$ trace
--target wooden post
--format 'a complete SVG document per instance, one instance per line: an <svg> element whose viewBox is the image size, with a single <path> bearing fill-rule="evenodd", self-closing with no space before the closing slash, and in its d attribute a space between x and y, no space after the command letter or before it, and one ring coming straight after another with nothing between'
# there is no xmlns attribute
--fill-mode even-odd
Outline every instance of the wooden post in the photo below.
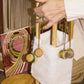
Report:
<svg viewBox="0 0 84 84"><path fill-rule="evenodd" d="M52 36L51 34L52 37L50 38L52 38L51 41L52 39L51 43L53 47L56 47L57 45L57 24L54 24L51 31Z"/></svg>
<svg viewBox="0 0 84 84"><path fill-rule="evenodd" d="M71 21L71 39L73 39L73 34L74 30L73 32L74 27L73 29L74 25L74 21Z"/></svg>
<svg viewBox="0 0 84 84"><path fill-rule="evenodd" d="M36 38L40 39L40 24L38 23L36 23ZM36 7L40 6L39 5L39 3L36 3ZM39 17L36 17L36 19L39 19Z"/></svg>

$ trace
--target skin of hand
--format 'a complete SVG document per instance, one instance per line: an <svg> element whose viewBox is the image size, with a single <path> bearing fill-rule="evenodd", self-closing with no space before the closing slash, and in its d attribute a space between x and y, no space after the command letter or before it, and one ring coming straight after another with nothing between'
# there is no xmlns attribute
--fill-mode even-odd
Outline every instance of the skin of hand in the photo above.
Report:
<svg viewBox="0 0 84 84"><path fill-rule="evenodd" d="M49 28L53 25L58 22L64 18L65 18L65 11L64 4L64 0L36 0L36 1L44 4L39 7L36 7L34 10L37 15L38 16L41 18L36 21L39 23L43 21L48 21L48 24L43 27L44 30L45 28L45 30Z"/></svg>
<svg viewBox="0 0 84 84"><path fill-rule="evenodd" d="M34 0L40 2L45 2L49 0L47 0Z"/></svg>

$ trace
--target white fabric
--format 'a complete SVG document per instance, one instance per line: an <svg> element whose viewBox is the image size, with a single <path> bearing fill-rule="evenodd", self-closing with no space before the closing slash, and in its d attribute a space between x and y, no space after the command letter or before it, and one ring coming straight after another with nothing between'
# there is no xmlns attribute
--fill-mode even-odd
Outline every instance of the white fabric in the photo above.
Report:
<svg viewBox="0 0 84 84"><path fill-rule="evenodd" d="M64 0L65 5L65 9L67 18L68 21L73 20L80 18L84 18L84 0Z"/></svg>
<svg viewBox="0 0 84 84"><path fill-rule="evenodd" d="M73 36L73 41L74 43L73 43L74 54L75 54L74 58L75 58L75 60L78 60L84 56L84 29L83 28L84 28L84 21L82 21L82 26L81 25L79 21L79 20L75 21L75 25L74 25L74 36ZM81 21L81 20L80 20ZM83 28L82 27L83 27Z"/></svg>
<svg viewBox="0 0 84 84"><path fill-rule="evenodd" d="M31 70L32 76L36 78L41 84L71 84L71 80L72 68L72 59L69 59L65 60L58 57L58 54L61 49L63 49L63 45L62 45L59 47L55 48L50 45L50 31L47 31L49 32L45 32L44 34L41 34L41 47L44 53L42 57L38 58L38 61L32 65L32 69ZM80 24L78 19L76 22L75 20L74 30L74 34L72 43L72 47L74 51L75 55L74 57L77 61L78 60L82 57L84 56L84 36L83 38L84 33L83 29L82 29ZM58 33L57 36L58 34L57 40L58 38L58 43L57 41L58 45L59 45L63 43L63 33L59 31L56 33ZM35 37L34 51L37 47L38 45L38 41ZM68 48L68 42L66 45L66 48ZM81 22L84 23L84 21ZM68 40L68 37L67 38Z"/></svg>
<svg viewBox="0 0 84 84"><path fill-rule="evenodd" d="M50 31L47 32L43 34L41 34L41 49L42 49L44 53L42 57L38 58L38 61L37 62L32 64L32 68L31 70L32 76L36 78L41 84L71 84L71 80L72 66L72 59L69 59L65 60L58 57L58 54L61 49L63 49L63 45L59 47L55 48L50 45ZM59 43L58 45L63 43L63 38L62 40L63 36L63 33L59 31L58 32L58 40L59 38L58 43ZM34 49L38 48L37 47L37 41L35 37L35 44ZM66 45L66 48L68 48L68 42Z"/></svg>
<svg viewBox="0 0 84 84"><path fill-rule="evenodd" d="M72 68L72 59L69 59L65 60L58 57L58 54L61 49L63 49L63 45L59 46L60 47L55 48L50 45L50 31L49 31L47 32L46 32L42 34L41 35L41 47L44 53L42 57L38 58L38 61L32 65L32 69L31 70L32 76L36 78L41 84L71 84L71 80ZM73 49L75 54L74 57L77 61L78 60L84 56L84 26L83 22L84 24L84 20L81 20L82 24L82 26L81 25L78 19L76 22L75 20L74 31L74 32L72 44L72 49ZM57 33L58 45L62 44L63 42L63 33L59 31ZM38 41L35 37L34 51L37 47L38 45ZM68 48L68 42L66 45L66 48ZM82 27L83 26L83 29ZM68 40L68 37L67 38ZM67 40L66 41L67 43Z"/></svg>

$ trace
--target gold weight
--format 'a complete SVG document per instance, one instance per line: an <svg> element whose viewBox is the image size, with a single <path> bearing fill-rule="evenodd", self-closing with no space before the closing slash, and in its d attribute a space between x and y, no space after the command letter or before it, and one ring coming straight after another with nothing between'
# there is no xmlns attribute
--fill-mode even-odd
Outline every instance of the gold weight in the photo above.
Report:
<svg viewBox="0 0 84 84"><path fill-rule="evenodd" d="M44 54L43 53L42 49L38 48L34 51L34 55L38 57L40 57Z"/></svg>
<svg viewBox="0 0 84 84"><path fill-rule="evenodd" d="M27 62L35 62L37 58L35 58L37 57L32 54L28 54L26 57Z"/></svg>
<svg viewBox="0 0 84 84"><path fill-rule="evenodd" d="M67 49L68 54L68 58L73 58L74 57L74 53L73 49L69 48L70 49Z"/></svg>
<svg viewBox="0 0 84 84"><path fill-rule="evenodd" d="M37 62L37 56L35 56L35 60L34 63Z"/></svg>
<svg viewBox="0 0 84 84"><path fill-rule="evenodd" d="M59 52L59 57L65 59L67 58L68 54L67 50L64 49Z"/></svg>

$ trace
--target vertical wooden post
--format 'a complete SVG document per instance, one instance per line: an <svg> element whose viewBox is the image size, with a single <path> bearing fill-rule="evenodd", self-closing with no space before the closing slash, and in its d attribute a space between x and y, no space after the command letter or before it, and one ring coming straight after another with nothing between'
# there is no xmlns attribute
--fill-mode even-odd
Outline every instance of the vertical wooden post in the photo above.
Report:
<svg viewBox="0 0 84 84"><path fill-rule="evenodd" d="M50 38L52 38L51 41L52 39L51 43L53 47L56 47L57 45L57 24L54 24L51 31L52 36L51 34L52 37Z"/></svg>
<svg viewBox="0 0 84 84"><path fill-rule="evenodd" d="M36 38L40 39L40 24L38 23L36 23ZM39 3L36 3L36 7L40 6L39 5ZM39 19L39 17L36 17L36 19Z"/></svg>
<svg viewBox="0 0 84 84"><path fill-rule="evenodd" d="M74 21L71 21L71 39L73 39L73 31L74 27L73 29L74 25Z"/></svg>

